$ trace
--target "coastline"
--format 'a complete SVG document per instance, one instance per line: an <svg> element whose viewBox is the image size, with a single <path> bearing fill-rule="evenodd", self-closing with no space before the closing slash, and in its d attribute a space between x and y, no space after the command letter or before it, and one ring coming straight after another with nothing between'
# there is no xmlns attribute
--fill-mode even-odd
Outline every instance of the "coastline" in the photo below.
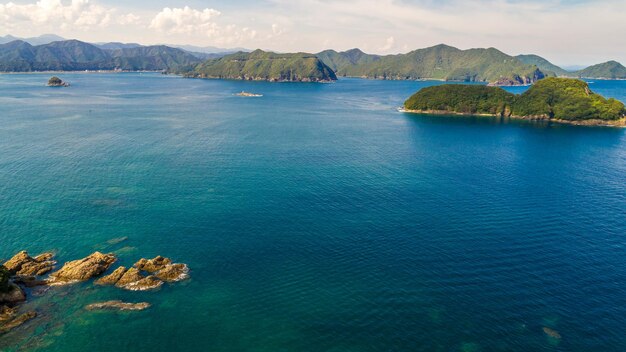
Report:
<svg viewBox="0 0 626 352"><path fill-rule="evenodd" d="M59 74L80 73L86 74L103 73L162 73L162 70L139 70L135 71L119 70L85 70L67 71L60 70L56 71L26 71L22 72L16 71L6 72L0 71L0 75L6 75L29 74Z"/></svg>
<svg viewBox="0 0 626 352"><path fill-rule="evenodd" d="M217 80L245 81L261 82L280 83L321 83L325 84L332 83L336 82L336 80L323 80L306 78L299 80L270 79L258 77L251 78L251 77L246 78L236 77L224 77L202 76L193 76L181 74L175 74L178 76L183 78L194 79Z"/></svg>
<svg viewBox="0 0 626 352"><path fill-rule="evenodd" d="M543 116L518 116L516 115L504 116L496 114L474 113L465 113L443 110L414 110L399 108L398 111L404 113L428 115L445 115L466 116L489 117L498 117L514 119L518 120L537 121L554 122L558 123L578 126L605 127L626 128L626 117L616 120L602 120L598 119L578 120L572 120L554 119Z"/></svg>

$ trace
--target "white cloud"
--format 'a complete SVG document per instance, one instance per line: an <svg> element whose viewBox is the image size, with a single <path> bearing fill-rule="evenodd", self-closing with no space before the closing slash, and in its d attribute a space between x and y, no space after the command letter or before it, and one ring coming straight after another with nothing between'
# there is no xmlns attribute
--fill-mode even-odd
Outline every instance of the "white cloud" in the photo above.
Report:
<svg viewBox="0 0 626 352"><path fill-rule="evenodd" d="M183 8L165 8L154 17L149 27L169 34L194 34L201 33L210 36L215 32L217 25L213 19L221 14L219 11L207 8L201 11L186 6Z"/></svg>
<svg viewBox="0 0 626 352"><path fill-rule="evenodd" d="M89 0L72 0L68 4L64 4L61 0L40 0L33 4L18 4L11 2L4 4L0 4L0 19L2 22L0 26L10 29L23 25L34 26L53 26L57 28L66 28L71 27L88 28L94 26L106 26L110 23L114 9L95 4L89 3Z"/></svg>
<svg viewBox="0 0 626 352"><path fill-rule="evenodd" d="M395 40L393 36L386 38L386 40L385 45L379 48L380 51L385 52L386 52L393 48L395 44Z"/></svg>
<svg viewBox="0 0 626 352"><path fill-rule="evenodd" d="M123 15L118 17L117 22L122 25L137 24L141 22L141 17L132 13L127 13L129 14Z"/></svg>
<svg viewBox="0 0 626 352"><path fill-rule="evenodd" d="M194 36L198 38L210 39L213 44L220 45L227 45L238 44L246 40L254 39L257 35L257 31L253 29L246 27L241 28L234 24L227 24L225 25L218 23L217 18L221 15L220 11L214 9L206 8L202 10L197 10L186 6L183 8L165 8L154 17L148 27L169 35L183 35Z"/></svg>

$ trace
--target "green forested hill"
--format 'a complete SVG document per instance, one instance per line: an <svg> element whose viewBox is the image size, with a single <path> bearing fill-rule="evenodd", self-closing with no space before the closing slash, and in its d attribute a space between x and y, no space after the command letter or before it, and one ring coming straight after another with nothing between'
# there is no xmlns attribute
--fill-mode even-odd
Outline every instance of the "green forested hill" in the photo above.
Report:
<svg viewBox="0 0 626 352"><path fill-rule="evenodd" d="M587 68L577 71L567 71L553 64L547 60L537 55L519 55L515 57L524 63L535 65L543 71L546 72L554 72L557 76L566 77L574 77L600 79L600 78L611 79L626 79L626 67L615 61L611 61L587 67Z"/></svg>
<svg viewBox="0 0 626 352"><path fill-rule="evenodd" d="M162 46L151 46L112 50L105 50L88 43L75 40L53 42L49 44L34 46L22 41L14 41L0 46L0 71L7 72L49 71L53 70L66 71L93 70L112 70L116 69L133 71L138 70L164 70L186 65L195 65L201 61L183 50Z"/></svg>
<svg viewBox="0 0 626 352"><path fill-rule="evenodd" d="M198 64L200 60L195 56L183 50L166 46L161 45L157 46L147 46L128 48L117 49L109 52L116 66L122 68L131 67L135 70L162 70L185 66Z"/></svg>
<svg viewBox="0 0 626 352"><path fill-rule="evenodd" d="M367 54L357 48L342 52L338 52L334 50L325 50L315 55L336 72L341 74L352 66L359 65L366 65L374 62L380 60L381 56L375 55Z"/></svg>
<svg viewBox="0 0 626 352"><path fill-rule="evenodd" d="M534 82L547 75L534 65L528 65L494 48L461 50L444 44L417 50L404 54L380 56L368 55L361 52L356 55L354 50L346 52L325 51L318 54L320 58L336 70L339 76L347 76L386 79L438 79L456 81L478 81L495 82L501 80L507 80L512 83L527 84Z"/></svg>
<svg viewBox="0 0 626 352"><path fill-rule="evenodd" d="M311 81L315 82L336 80L336 76L332 69L325 64L313 54L302 53L280 54L256 50L250 53L240 52L215 59L209 60L199 65L192 71L184 74L189 77L234 79L251 80L284 81Z"/></svg>
<svg viewBox="0 0 626 352"><path fill-rule="evenodd" d="M560 77L565 77L572 76L573 73L565 70L558 66L553 64L549 61L544 58L537 55L530 54L528 55L520 55L514 56L524 64L535 65L541 70L545 72L551 72L555 74Z"/></svg>
<svg viewBox="0 0 626 352"><path fill-rule="evenodd" d="M575 72L574 75L578 77L585 78L595 78L618 79L626 79L626 69L623 65L618 62L614 61L607 62L591 66L579 71Z"/></svg>
<svg viewBox="0 0 626 352"><path fill-rule="evenodd" d="M445 85L428 87L421 90L406 100L404 107L408 110L424 112L446 112L470 114L488 114L502 116L510 116L554 119L574 121L587 120L617 120L623 118L626 111L624 104L612 98L608 99L592 92L586 82L575 79L563 78L546 78L536 83L521 95L516 95L509 93L498 87L488 87L477 85Z"/></svg>

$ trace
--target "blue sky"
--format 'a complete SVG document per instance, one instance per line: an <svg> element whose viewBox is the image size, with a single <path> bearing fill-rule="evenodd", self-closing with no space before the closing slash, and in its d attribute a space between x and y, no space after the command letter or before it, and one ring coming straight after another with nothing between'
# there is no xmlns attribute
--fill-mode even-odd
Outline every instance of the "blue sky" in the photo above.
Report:
<svg viewBox="0 0 626 352"><path fill-rule="evenodd" d="M461 48L482 47L495 47L509 54L536 53L562 65L598 63L612 59L626 63L626 0L600 0L596 1L568 0L519 1L515 0L478 0L474 1L446 0L247 0L240 1L92 0L0 0L0 35L9 34L23 37L51 33L87 41L119 41L123 42L189 44L204 46L260 48L284 52L293 51L315 52L329 48L340 50L358 47L367 52L382 54L405 52L418 48L444 43Z"/></svg>

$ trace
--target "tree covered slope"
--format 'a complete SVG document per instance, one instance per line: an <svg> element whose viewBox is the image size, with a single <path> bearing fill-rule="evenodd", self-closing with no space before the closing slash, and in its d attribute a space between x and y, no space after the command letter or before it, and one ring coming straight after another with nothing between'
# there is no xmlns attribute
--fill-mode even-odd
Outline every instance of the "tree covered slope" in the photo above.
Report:
<svg viewBox="0 0 626 352"><path fill-rule="evenodd" d="M379 79L438 79L452 81L473 81L496 82L500 80L507 80L516 84L530 84L548 75L535 66L525 64L513 57L493 48L461 50L453 47L441 44L433 47L417 50L404 54L380 56L365 54L354 49L346 52L325 51L318 54L321 59L335 69L339 76L365 77Z"/></svg>
<svg viewBox="0 0 626 352"><path fill-rule="evenodd" d="M425 112L446 112L468 114L487 114L501 116L527 117L553 119L573 121L586 120L617 120L623 118L626 113L625 105L613 98L607 99L592 92L586 82L575 79L563 78L546 78L536 83L521 95L516 95L509 93L498 87L488 87L477 85L443 85L424 88L406 100L404 106L406 110Z"/></svg>
<svg viewBox="0 0 626 352"><path fill-rule="evenodd" d="M278 81L294 81L315 82L336 80L336 76L332 69L325 64L313 54L302 53L280 54L256 50L250 53L240 52L215 59L209 60L199 65L192 71L185 73L187 77L257 80Z"/></svg>

